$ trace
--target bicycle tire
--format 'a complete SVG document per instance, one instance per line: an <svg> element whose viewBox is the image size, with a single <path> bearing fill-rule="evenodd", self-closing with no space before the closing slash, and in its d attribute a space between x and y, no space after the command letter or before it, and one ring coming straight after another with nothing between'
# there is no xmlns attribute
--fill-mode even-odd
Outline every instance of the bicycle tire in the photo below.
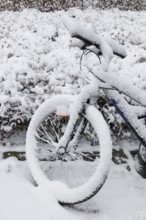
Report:
<svg viewBox="0 0 146 220"><path fill-rule="evenodd" d="M103 186L108 174L110 166L112 151L112 144L109 129L101 113L93 106L88 105L85 110L86 117L89 122L95 130L99 139L100 147L100 157L98 166L97 163L97 158L94 158L94 161L87 161L83 159L79 153L79 159L78 156L74 156L75 159L71 162L71 160L66 162L68 162L71 164L71 168L68 173L73 171L77 165L76 173L71 175L77 175L77 171L81 172L84 167L81 170L80 166L84 163L84 165L94 167L94 171L86 182L86 177L84 182L74 186L67 185L67 181L62 183L57 179L57 175L51 179L49 175L49 171L50 167L54 163L60 162L60 159L57 158L56 160L52 161L52 155L56 154L48 148L50 147L49 143L46 151L44 143L43 148L43 152L45 149L45 155L48 157L46 161L47 165L47 171L42 167L41 162L40 155L42 156L40 148L44 139L43 137L41 140L41 144L38 145L38 128L45 119L48 127L48 115L55 114L57 106L62 105L69 107L72 102L73 102L74 98L73 96L65 95L59 95L53 97L46 101L40 106L31 119L27 133L26 142L26 154L29 167L33 177L38 185L43 185L49 187L55 196L58 201L62 204L68 204L68 205L80 203L86 201L95 195L101 188ZM78 155L75 151L73 155ZM90 155L87 159L92 158ZM85 174L86 176L87 169ZM48 164L51 163L51 165Z"/></svg>

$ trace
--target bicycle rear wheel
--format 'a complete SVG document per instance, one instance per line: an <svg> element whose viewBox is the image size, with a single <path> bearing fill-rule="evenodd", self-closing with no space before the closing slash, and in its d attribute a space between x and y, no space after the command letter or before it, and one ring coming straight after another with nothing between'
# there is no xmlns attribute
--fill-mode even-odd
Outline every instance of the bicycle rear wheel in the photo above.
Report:
<svg viewBox="0 0 146 220"><path fill-rule="evenodd" d="M64 133L70 117L69 108L74 99L73 96L63 95L59 95L51 98L41 105L32 118L27 132L26 145L27 160L33 176L38 185L43 184L49 187L59 202L63 204L76 204L88 200L98 192L104 183L107 177L110 165L112 148L110 133L106 123L101 114L94 106L88 106L85 111L86 113L84 117L88 120L89 124L85 129L77 149L74 149L72 141L66 152L60 155L57 151L57 147L60 139ZM90 130L94 131L97 135L99 143L95 146L91 146L91 141L92 137L89 133Z"/></svg>

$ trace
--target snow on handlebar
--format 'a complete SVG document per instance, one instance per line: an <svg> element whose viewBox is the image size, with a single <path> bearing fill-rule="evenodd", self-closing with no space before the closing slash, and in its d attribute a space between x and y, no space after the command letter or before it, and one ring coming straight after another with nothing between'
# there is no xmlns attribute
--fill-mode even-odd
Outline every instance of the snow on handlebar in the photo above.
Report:
<svg viewBox="0 0 146 220"><path fill-rule="evenodd" d="M88 28L84 27L80 24L76 22L72 19L66 15L62 17L62 20L65 26L69 32L71 36L72 37L81 40L80 42L73 46L76 46L82 49L86 47L93 46L96 51L97 55L99 53L104 57L104 61L102 65L103 69L106 71L107 71L111 60L114 54L122 58L125 58L126 56L126 51L124 47L113 40L111 39L110 38L105 40L103 39L99 36L92 30Z"/></svg>

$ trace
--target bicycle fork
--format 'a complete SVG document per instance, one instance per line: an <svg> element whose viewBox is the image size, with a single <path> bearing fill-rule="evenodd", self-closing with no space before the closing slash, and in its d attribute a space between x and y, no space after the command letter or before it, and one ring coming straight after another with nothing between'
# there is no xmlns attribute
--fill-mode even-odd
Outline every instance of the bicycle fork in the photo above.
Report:
<svg viewBox="0 0 146 220"><path fill-rule="evenodd" d="M70 147L73 147L74 150L76 150L79 143L81 139L83 133L86 127L88 122L85 117L81 117L85 114L85 110L88 104L90 104L91 100L95 99L96 96L97 98L99 88L96 80L95 80L85 87L77 97L76 99L72 104L70 108L70 119L65 132L63 136L58 144L58 146L57 150L58 154L63 154L68 151L66 150ZM79 122L79 127L78 125Z"/></svg>

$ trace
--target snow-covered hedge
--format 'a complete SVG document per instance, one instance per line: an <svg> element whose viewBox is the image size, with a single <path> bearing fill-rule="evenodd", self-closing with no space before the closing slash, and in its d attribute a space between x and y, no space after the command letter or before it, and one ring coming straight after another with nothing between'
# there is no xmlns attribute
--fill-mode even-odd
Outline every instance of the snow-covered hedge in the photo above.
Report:
<svg viewBox="0 0 146 220"><path fill-rule="evenodd" d="M66 10L70 8L71 7L77 7L83 9L84 9L89 6L93 8L100 8L104 9L111 8L118 8L122 10L145 10L146 8L145 0L1 0L0 3L0 10L8 10L19 11L24 9L25 8L33 8L38 9L42 11L49 11L60 10L65 9Z"/></svg>
<svg viewBox="0 0 146 220"><path fill-rule="evenodd" d="M20 129L25 130L33 113L42 102L54 94L66 93L69 94L77 94L85 83L80 70L80 59L82 52L75 48L69 48L70 36L61 21L61 17L65 12L61 11L52 13L42 13L36 10L25 10L21 12L2 12L0 15L0 139L2 139L16 130ZM146 80L145 72L146 66L146 43L145 39L146 31L145 21L146 19L146 12L122 12L118 10L104 11L97 11L89 9L85 11L74 9L70 9L67 13L75 18L83 24L93 28L99 34L106 36L110 36L126 46L128 55L126 59L114 58L111 67L111 72L128 76L133 83L140 87L142 81ZM129 136L129 132L121 119L115 112L112 106L108 105L105 101L104 95L100 101L100 106L103 106L103 110L104 114L112 128L112 132L118 134L119 137ZM84 71L88 74L88 70L84 67ZM96 63L93 63L94 68L96 71ZM111 121L112 114L116 117Z"/></svg>

